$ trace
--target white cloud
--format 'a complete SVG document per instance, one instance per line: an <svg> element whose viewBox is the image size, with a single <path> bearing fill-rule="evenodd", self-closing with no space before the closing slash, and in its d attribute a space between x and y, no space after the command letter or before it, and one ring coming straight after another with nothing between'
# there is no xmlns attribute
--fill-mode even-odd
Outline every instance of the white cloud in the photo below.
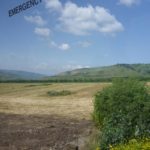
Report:
<svg viewBox="0 0 150 150"><path fill-rule="evenodd" d="M46 22L42 17L38 15L39 16L24 16L24 19L29 22L32 23L33 23L39 26L43 26L47 23Z"/></svg>
<svg viewBox="0 0 150 150"><path fill-rule="evenodd" d="M50 9L50 11L53 10L60 11L62 9L62 5L60 1L58 0L45 0L46 6L46 8Z"/></svg>
<svg viewBox="0 0 150 150"><path fill-rule="evenodd" d="M66 43L59 44L54 41L49 41L49 47L52 48L50 47L55 48L65 51L69 50L71 48L70 44Z"/></svg>
<svg viewBox="0 0 150 150"><path fill-rule="evenodd" d="M139 0L119 0L119 3L127 6L130 6L134 4L137 4L141 1Z"/></svg>
<svg viewBox="0 0 150 150"><path fill-rule="evenodd" d="M60 49L66 51L64 50L69 50L70 49L70 45L66 43L64 43L59 46Z"/></svg>
<svg viewBox="0 0 150 150"><path fill-rule="evenodd" d="M113 34L115 33L123 30L123 26L115 17L115 16L110 13L109 10L108 10L103 7L98 6L94 7L90 5L82 7L78 6L74 3L72 2L68 2L63 5L61 3L59 0L55 0L53 1L57 4L53 5L51 4L52 2L52 0L45 0L49 2L46 3L47 8L55 10L59 7L60 8L59 11L59 20L60 24L57 26L64 31L77 35L84 35L88 34L93 31L104 33ZM49 3L49 8L48 6Z"/></svg>
<svg viewBox="0 0 150 150"><path fill-rule="evenodd" d="M50 34L50 29L48 28L35 28L34 33L35 31L35 34L45 37L48 37Z"/></svg>

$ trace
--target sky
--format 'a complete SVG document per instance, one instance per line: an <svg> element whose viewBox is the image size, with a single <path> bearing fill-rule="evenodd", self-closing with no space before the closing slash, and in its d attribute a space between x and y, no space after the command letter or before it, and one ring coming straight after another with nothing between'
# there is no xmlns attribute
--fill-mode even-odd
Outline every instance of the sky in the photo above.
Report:
<svg viewBox="0 0 150 150"><path fill-rule="evenodd" d="M51 75L70 70L84 68L112 65L122 63L150 63L150 0L44 0L36 6L32 7L13 16L9 17L8 11L21 4L29 0L1 0L0 11L0 69L19 70L27 71Z"/></svg>

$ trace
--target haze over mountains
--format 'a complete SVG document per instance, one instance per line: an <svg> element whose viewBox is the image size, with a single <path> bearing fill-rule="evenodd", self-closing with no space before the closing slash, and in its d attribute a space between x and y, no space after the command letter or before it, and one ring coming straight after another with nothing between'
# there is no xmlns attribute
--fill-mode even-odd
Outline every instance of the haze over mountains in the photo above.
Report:
<svg viewBox="0 0 150 150"><path fill-rule="evenodd" d="M60 79L58 80L65 79L84 79L105 79L117 77L135 77L150 78L150 64L119 64L115 65L102 67L88 68L86 68L78 69L61 73L55 76L51 76L47 77L47 76L35 73L34 73L22 71L2 70L0 70L0 79L1 81L8 80L43 80Z"/></svg>
<svg viewBox="0 0 150 150"><path fill-rule="evenodd" d="M6 70L2 69L0 71L0 79L1 81L10 80L38 80L43 78L44 77L46 76L41 74L35 73L24 71L10 70Z"/></svg>

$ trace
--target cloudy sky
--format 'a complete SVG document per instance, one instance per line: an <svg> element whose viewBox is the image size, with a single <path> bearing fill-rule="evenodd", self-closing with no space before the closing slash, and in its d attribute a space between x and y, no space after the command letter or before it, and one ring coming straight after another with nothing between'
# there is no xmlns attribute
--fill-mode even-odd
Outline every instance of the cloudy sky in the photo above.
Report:
<svg viewBox="0 0 150 150"><path fill-rule="evenodd" d="M9 18L8 11L18 5L28 1L26 0L1 0L0 11L0 69L24 70L46 74L55 74L63 71L86 67L106 66L121 63L150 63L150 0L44 0L38 5Z"/></svg>

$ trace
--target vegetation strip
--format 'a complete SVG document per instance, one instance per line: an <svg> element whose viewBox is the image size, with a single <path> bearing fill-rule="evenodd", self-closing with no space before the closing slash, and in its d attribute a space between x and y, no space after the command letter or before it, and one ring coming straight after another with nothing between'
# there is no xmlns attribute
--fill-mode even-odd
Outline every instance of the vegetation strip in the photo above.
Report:
<svg viewBox="0 0 150 150"><path fill-rule="evenodd" d="M150 138L150 96L147 88L145 84L136 80L130 79L126 80L121 79L119 80L115 80L112 85L104 89L96 94L94 104L94 109L93 118L94 120L101 132L99 141L100 147L101 150L106 150L110 149L110 146L114 146L121 143L126 143L132 139L137 139Z"/></svg>

